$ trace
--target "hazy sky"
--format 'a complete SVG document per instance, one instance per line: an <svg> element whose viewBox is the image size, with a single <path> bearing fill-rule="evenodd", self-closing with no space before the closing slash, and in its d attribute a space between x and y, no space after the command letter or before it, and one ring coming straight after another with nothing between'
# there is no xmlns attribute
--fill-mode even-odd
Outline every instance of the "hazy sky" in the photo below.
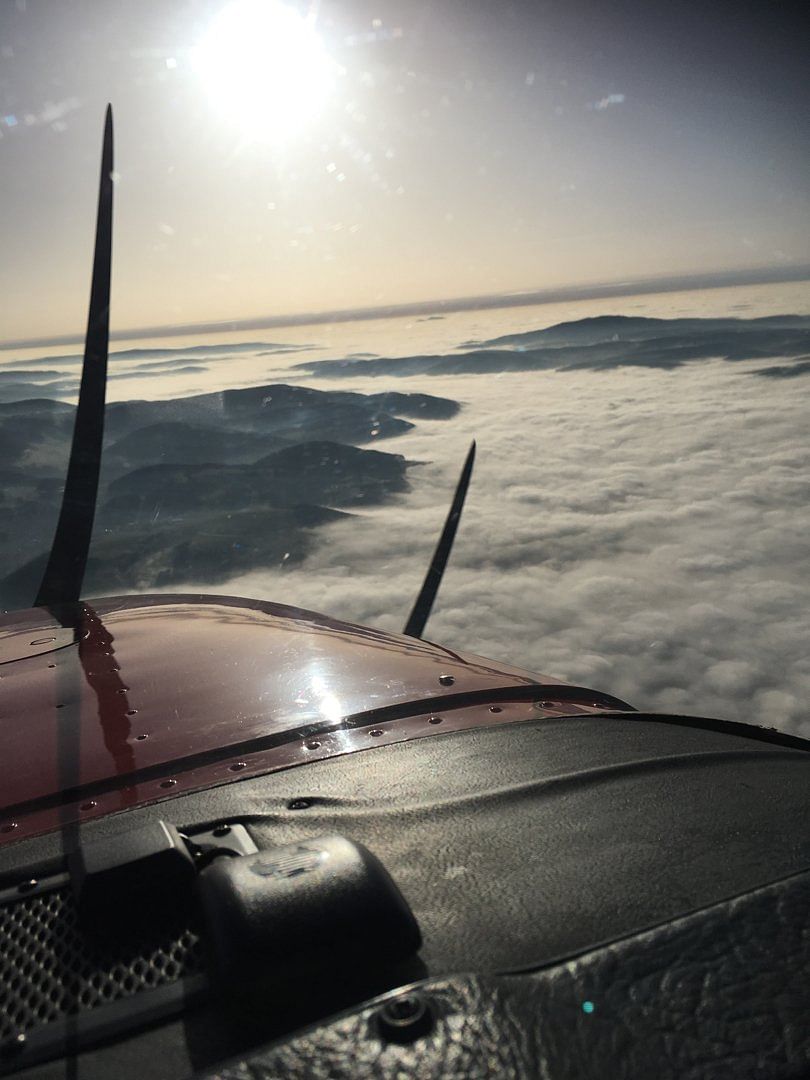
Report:
<svg viewBox="0 0 810 1080"><path fill-rule="evenodd" d="M76 332L84 327L103 110L109 99L115 109L117 173L112 322L115 329L312 311L669 274L810 263L810 144L805 43L799 5L645 2L490 3L323 0L315 10L249 0L184 2L163 0L2 0L0 21L0 340Z"/></svg>

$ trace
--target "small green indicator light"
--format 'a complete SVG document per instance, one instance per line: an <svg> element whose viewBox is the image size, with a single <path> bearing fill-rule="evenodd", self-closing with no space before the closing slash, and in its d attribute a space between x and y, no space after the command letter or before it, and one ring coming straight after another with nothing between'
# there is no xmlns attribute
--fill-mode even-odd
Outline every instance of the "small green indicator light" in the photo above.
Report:
<svg viewBox="0 0 810 1080"><path fill-rule="evenodd" d="M582 1009L584 1013L588 1014L592 1014L595 1010L595 1005L591 1000L587 1000L582 1003Z"/></svg>

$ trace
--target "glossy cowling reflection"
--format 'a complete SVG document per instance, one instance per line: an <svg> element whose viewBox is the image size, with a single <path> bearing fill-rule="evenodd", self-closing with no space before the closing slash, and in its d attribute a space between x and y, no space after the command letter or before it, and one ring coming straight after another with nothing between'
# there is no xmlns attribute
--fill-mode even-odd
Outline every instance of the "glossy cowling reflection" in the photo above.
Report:
<svg viewBox="0 0 810 1080"><path fill-rule="evenodd" d="M0 840L13 840L82 819L309 760L460 727L587 711L624 710L631 708L616 699L419 640L346 623L297 609L237 598L161 595L110 599L15 613L0 619L0 667L5 753L0 764Z"/></svg>

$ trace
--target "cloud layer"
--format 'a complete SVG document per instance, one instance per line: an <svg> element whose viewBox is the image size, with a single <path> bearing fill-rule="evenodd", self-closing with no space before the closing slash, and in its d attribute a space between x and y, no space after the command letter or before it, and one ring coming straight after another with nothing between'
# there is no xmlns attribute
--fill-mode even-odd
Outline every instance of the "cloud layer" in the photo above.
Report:
<svg viewBox="0 0 810 1080"><path fill-rule="evenodd" d="M810 459L802 376L808 373L810 318L789 316L754 320L598 319L469 343L454 353L386 360L366 353L309 365L308 385L331 392L324 398L298 389L272 388L284 419L285 396L327 403L338 425L327 437L352 442L344 419L360 406L372 409L354 435L366 442L377 412L410 419L390 424L385 450L408 458L408 487L389 485L381 505L354 507L349 517L323 511L295 568L272 546L263 554L275 565L224 581L195 574L194 552L173 568L170 589L187 588L262 597L400 631L423 577L471 437L478 439L477 467L451 561L427 634L436 641L616 694L640 708L699 713L749 721L810 735L806 704L810 687L810 586L807 581L810 528ZM200 443L196 425L210 424L212 403L222 409L222 394L185 399L182 419L171 402L112 405L109 412L110 463L129 468L170 459L171 448ZM39 467L47 492L30 483L18 498L53 501L51 463L72 411L63 404L48 411L55 445L26 448L28 467ZM218 445L222 461L247 463L273 450L264 432L223 433ZM231 509L225 538L231 546L273 531L265 511ZM19 439L6 420L18 406L2 406L10 453ZM263 401L261 389L238 392L251 409ZM397 375L397 393L382 392L381 374ZM44 416L27 419L19 432L41 432ZM150 364L172 358L168 348L140 358ZM204 553L208 565L217 558L213 539ZM193 351L177 349L178 364Z"/></svg>
<svg viewBox="0 0 810 1080"><path fill-rule="evenodd" d="M478 438L478 461L456 546L427 634L435 640L617 694L641 708L719 715L810 735L807 706L810 689L810 587L807 580L810 528L810 451L806 436L806 404L794 381L750 377L760 365L708 361L671 371L634 368L431 378L430 389L466 402L460 417L444 425L421 424L402 441L410 457L431 462L411 472L412 493L365 517L330 525L321 535L327 539L294 574L253 573L228 584L231 591L272 598L395 630L401 629L430 557L470 436Z"/></svg>
<svg viewBox="0 0 810 1080"><path fill-rule="evenodd" d="M616 316L599 316L488 340L467 342L460 352L390 358L350 358L310 361L295 366L322 377L397 376L460 374L475 375L517 371L607 370L633 366L672 370L690 362L719 358L730 361L772 358L806 357L810 349L810 316L778 316L745 320L733 318L684 318L670 319Z"/></svg>

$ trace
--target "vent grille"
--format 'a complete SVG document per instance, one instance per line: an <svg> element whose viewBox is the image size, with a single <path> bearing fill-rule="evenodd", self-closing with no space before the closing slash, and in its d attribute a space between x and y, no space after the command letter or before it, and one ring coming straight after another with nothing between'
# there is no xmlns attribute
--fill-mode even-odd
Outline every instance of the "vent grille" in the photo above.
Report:
<svg viewBox="0 0 810 1080"><path fill-rule="evenodd" d="M37 893L0 905L0 1040L169 984L202 971L202 952L198 936L189 928L157 931L134 942L101 942L88 938L79 927L73 893L68 885Z"/></svg>

